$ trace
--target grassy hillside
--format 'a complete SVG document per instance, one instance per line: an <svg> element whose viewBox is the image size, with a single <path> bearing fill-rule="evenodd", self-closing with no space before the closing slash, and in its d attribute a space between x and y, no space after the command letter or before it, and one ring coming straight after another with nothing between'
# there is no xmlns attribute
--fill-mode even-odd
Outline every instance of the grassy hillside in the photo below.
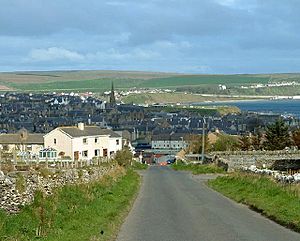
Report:
<svg viewBox="0 0 300 241"><path fill-rule="evenodd" d="M192 103L196 102L213 101L219 101L238 100L242 100L245 98L235 98L231 97L229 100L229 98L219 97L215 96L215 97L204 96L195 94L188 94L176 92L177 93L152 93L132 94L122 98L123 103L147 104L160 103Z"/></svg>
<svg viewBox="0 0 300 241"><path fill-rule="evenodd" d="M80 80L68 80L62 79L58 81L51 81L30 83L14 82L2 82L2 84L18 90L34 91L33 90L39 91L54 90L79 90L104 91L109 89L113 80L116 88L123 89L131 88L135 87L140 88L173 88L197 86L200 87L203 85L215 84L234 84L257 83L267 83L269 79L268 77L255 77L243 75L213 75L209 76L205 75L187 75L185 76L175 76L164 78L160 78L142 79L133 77L129 78L124 77L120 78L113 77L109 78L88 79Z"/></svg>
<svg viewBox="0 0 300 241"><path fill-rule="evenodd" d="M28 72L6 73L0 73L0 86L17 90L36 91L71 90L86 91L84 90L97 91L104 91L109 89L112 81L114 82L117 89L125 89L134 87L141 88L185 88L190 87L205 88L212 85L225 84L229 86L247 85L248 84L259 83L278 82L287 80L292 81L300 81L300 74L244 75L182 75L170 73L133 72L125 71L56 71L52 72Z"/></svg>

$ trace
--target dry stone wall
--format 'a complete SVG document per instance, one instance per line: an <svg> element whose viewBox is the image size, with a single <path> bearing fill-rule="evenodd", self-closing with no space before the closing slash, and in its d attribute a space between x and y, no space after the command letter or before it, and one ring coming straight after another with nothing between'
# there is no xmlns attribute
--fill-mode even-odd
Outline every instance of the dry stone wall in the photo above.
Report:
<svg viewBox="0 0 300 241"><path fill-rule="evenodd" d="M9 213L17 213L22 206L29 204L34 200L34 196L37 190L44 192L47 195L51 195L54 189L69 184L86 183L97 180L105 175L115 171L118 167L115 163L110 165L93 167L78 169L55 170L47 169L42 172L38 171L20 172L12 172L5 175L1 170L0 173L0 209L4 210Z"/></svg>
<svg viewBox="0 0 300 241"><path fill-rule="evenodd" d="M244 167L249 167L252 165L259 167L263 167L282 171L290 169L296 170L300 169L300 151L293 151L289 152L285 151L246 151L244 152L240 151L238 152L216 152L211 154L212 160L219 165L226 165L229 171L233 171L237 169L240 169Z"/></svg>

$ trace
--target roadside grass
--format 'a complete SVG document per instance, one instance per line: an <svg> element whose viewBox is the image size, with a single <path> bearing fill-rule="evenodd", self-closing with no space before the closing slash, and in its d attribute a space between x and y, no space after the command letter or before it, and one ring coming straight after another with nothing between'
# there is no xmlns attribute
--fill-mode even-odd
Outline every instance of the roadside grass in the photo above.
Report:
<svg viewBox="0 0 300 241"><path fill-rule="evenodd" d="M132 166L133 169L138 170L144 170L148 169L149 166L147 164L143 164L139 162L134 162Z"/></svg>
<svg viewBox="0 0 300 241"><path fill-rule="evenodd" d="M275 221L280 224L296 231L300 232L300 197L297 188L292 188L288 185L284 186L273 181L269 178L250 174L245 174L238 173L230 175L219 177L214 180L209 180L208 185L217 191L236 201L247 205L254 210Z"/></svg>
<svg viewBox="0 0 300 241"><path fill-rule="evenodd" d="M178 162L178 164L174 163L171 166L174 170L179 171L191 171L194 175L201 174L220 173L226 173L226 171L222 168L215 166L217 165L211 164L185 164L181 162Z"/></svg>
<svg viewBox="0 0 300 241"><path fill-rule="evenodd" d="M110 176L106 176L99 181L87 184L69 185L55 191L53 195L46 197L41 193L36 193L34 203L23 208L21 212L15 215L8 215L0 210L0 240L5 241L35 240L64 241L70 240L75 241L94 240L92 241L105 240L112 240L116 237L118 230L122 223L136 195L139 188L140 178L138 174L132 170L127 170L125 174L120 171L114 175Z"/></svg>

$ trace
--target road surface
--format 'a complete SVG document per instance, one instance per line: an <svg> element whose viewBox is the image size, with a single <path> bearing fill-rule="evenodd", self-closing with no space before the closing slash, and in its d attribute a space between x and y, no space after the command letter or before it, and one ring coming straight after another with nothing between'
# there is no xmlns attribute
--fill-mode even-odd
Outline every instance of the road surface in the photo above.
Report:
<svg viewBox="0 0 300 241"><path fill-rule="evenodd" d="M118 241L236 241L300 241L300 234L293 232L265 218L259 214L250 210L243 205L238 204L224 197L220 194L208 188L204 183L208 175L203 175L195 177L186 172L177 172L172 170L168 167L150 167L150 169L143 173L143 183L139 194L130 213L122 227L117 238Z"/></svg>

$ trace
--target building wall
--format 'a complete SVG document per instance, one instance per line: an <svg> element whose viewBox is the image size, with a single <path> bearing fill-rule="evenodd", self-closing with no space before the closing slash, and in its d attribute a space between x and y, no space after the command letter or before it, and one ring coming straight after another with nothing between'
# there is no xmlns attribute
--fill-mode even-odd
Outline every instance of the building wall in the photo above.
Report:
<svg viewBox="0 0 300 241"><path fill-rule="evenodd" d="M45 148L50 147L55 148L53 149L57 150L58 156L60 152L64 152L66 157L67 155L73 159L72 138L67 135L63 133L60 130L56 129L44 136L44 144ZM54 143L54 139L56 139L56 144Z"/></svg>
<svg viewBox="0 0 300 241"><path fill-rule="evenodd" d="M96 156L95 150L97 150L97 154L102 157L106 155L108 157L112 156L110 154L122 149L122 137L116 138L112 138L107 135L84 137L80 137L72 138L58 130L54 130L48 134L44 137L45 141L45 147L51 147L57 150L57 153L64 152L66 156L70 156L75 161L75 157L74 153L78 151L78 160L90 160ZM54 139L56 139L56 144L54 144ZM117 139L119 143L117 146ZM86 142L83 142L85 138ZM87 151L87 157L85 155ZM94 140L97 139L97 142Z"/></svg>
<svg viewBox="0 0 300 241"><path fill-rule="evenodd" d="M109 136L95 136L91 137L80 137L72 139L73 153L73 159L74 157L74 152L78 151L79 153L79 159L88 160L92 159L95 155L95 150L99 150L99 156L104 156L104 149L107 149L107 156L109 156ZM85 151L87 151L87 156L83 156ZM84 139L86 139L86 143L84 143ZM99 141L95 142L95 140L96 139Z"/></svg>
<svg viewBox="0 0 300 241"><path fill-rule="evenodd" d="M185 141L177 140L152 140L151 145L152 143L152 149L183 149L187 147L188 146L186 142Z"/></svg>
<svg viewBox="0 0 300 241"><path fill-rule="evenodd" d="M109 151L110 155L113 154L115 154L117 151L122 149L122 138L120 137L116 138L111 137L110 139L109 137Z"/></svg>
<svg viewBox="0 0 300 241"><path fill-rule="evenodd" d="M13 152L14 149L18 150L17 151L21 150L24 151L26 150L33 154L39 154L39 152L42 148L43 150L43 145L35 144L29 144L31 145L23 144L25 145L18 144L14 144L2 145L1 143L0 147L1 149L6 148L8 152Z"/></svg>

